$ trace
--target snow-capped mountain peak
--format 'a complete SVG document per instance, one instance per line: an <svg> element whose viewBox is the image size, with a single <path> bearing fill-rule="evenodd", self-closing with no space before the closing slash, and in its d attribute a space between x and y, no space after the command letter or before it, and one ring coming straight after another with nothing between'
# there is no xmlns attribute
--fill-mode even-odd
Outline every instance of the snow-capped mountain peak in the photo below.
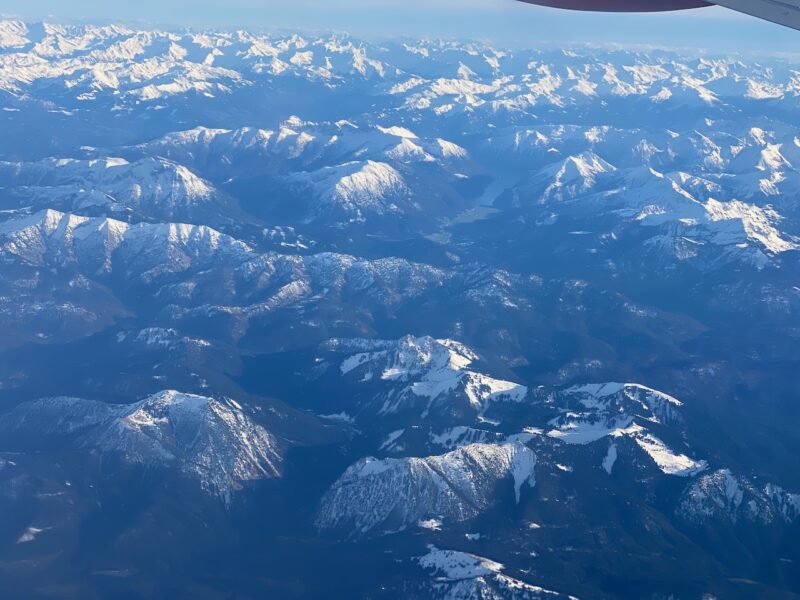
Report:
<svg viewBox="0 0 800 600"><path fill-rule="evenodd" d="M494 402L521 402L528 392L525 386L495 378L470 368L479 358L475 351L454 340L407 336L397 341L341 341L338 345L340 351L361 349L366 350L346 358L339 367L343 375L357 377L360 382L367 383L374 378L389 382L398 387L397 392L382 396L383 402L380 413L393 413L419 405L423 407L422 416L427 416L431 411L462 412L482 417Z"/></svg>
<svg viewBox="0 0 800 600"><path fill-rule="evenodd" d="M378 459L367 457L351 466L328 491L322 500L316 522L320 529L347 533L351 535L384 534L402 530L421 521L436 518L446 522L459 522L478 516L495 502L494 488L503 480L510 480L518 502L524 484L534 485L535 453L520 443L499 445L473 444L443 455L424 458Z"/></svg>
<svg viewBox="0 0 800 600"><path fill-rule="evenodd" d="M616 168L592 152L588 151L578 155L569 157L554 170L552 181L545 189L543 193L543 200L562 200L569 199L593 189L597 183L599 178L614 173Z"/></svg>
<svg viewBox="0 0 800 600"><path fill-rule="evenodd" d="M683 420L679 412L682 403L671 396L638 384L605 383L576 386L546 396L545 402L556 408L559 414L550 421L547 436L568 444L583 445L593 444L606 439L632 439L636 444L653 462L659 470L668 475L690 477L707 469L708 463L671 449L659 436L658 430L674 434L670 429L662 426L680 426Z"/></svg>
<svg viewBox="0 0 800 600"><path fill-rule="evenodd" d="M116 263L126 264L129 277L139 276L147 282L166 273L179 272L202 265L208 265L221 259L233 259L244 262L253 256L252 248L209 227L184 224L130 224L106 218L89 218L48 209L29 216L13 219L0 224L0 254L13 256L31 265L53 264L59 266L77 264L89 273L111 273Z"/></svg>
<svg viewBox="0 0 800 600"><path fill-rule="evenodd" d="M30 163L0 163L0 182L24 191L24 201L68 211L80 211L104 209L110 214L128 215L132 211L142 211L151 218L158 217L168 220L184 217L189 218L209 214L215 210L222 214L226 211L223 196L211 183L201 178L184 166L160 157L148 157L132 162L119 158L110 158L87 160L52 158Z"/></svg>
<svg viewBox="0 0 800 600"><path fill-rule="evenodd" d="M76 442L79 447L116 456L131 464L176 468L185 476L198 482L205 490L229 503L233 498L233 494L249 481L278 476L282 469L284 444L255 421L233 400L222 400L174 391L163 391L132 405L117 405L72 398L50 398L19 406L0 420L0 429L14 435L78 436Z"/></svg>

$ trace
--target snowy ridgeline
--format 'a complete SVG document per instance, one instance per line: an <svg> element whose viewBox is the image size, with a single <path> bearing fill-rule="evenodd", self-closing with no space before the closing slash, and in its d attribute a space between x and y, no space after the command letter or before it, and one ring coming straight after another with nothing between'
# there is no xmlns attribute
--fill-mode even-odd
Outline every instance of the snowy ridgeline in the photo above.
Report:
<svg viewBox="0 0 800 600"><path fill-rule="evenodd" d="M398 408L386 411L385 398L401 399L415 409L409 413L415 425L392 431L380 446L380 453L402 457L363 458L348 468L322 497L315 521L318 529L346 536L383 535L413 527L440 528L474 519L502 501L521 501L527 488L535 485L537 468L579 476L576 466L597 461L592 468L613 476L618 462L646 473L690 479L675 511L688 522L726 521L768 524L780 520L791 524L800 514L800 497L772 484L759 486L727 469L709 471L710 460L698 458L688 445L680 400L640 384L587 384L549 391L504 382L475 369L482 359L473 349L454 340L407 336L398 340L330 340L322 349L344 356L335 372L355 388L376 384L385 389L377 397L381 409L352 418L346 412L334 416L348 427L366 423L362 419L396 419L405 414ZM53 398L23 404L0 418L0 430L11 439L23 438L34 444L56 439L75 447L113 454L132 464L157 465L173 468L229 503L247 481L280 476L286 444L254 421L251 413L233 400L221 400L169 391L128 406L71 398ZM178 343L191 344L201 352L209 342L178 337L174 330L153 328L119 336L119 340L174 350ZM438 404L465 406L471 425L442 428L441 420L418 409ZM503 423L504 408L535 409L545 420L531 420L523 427ZM450 450L442 454L409 455L409 451L423 449L408 434L421 428L419 418L427 422L428 448ZM549 455L560 448L561 462L537 458L538 448Z"/></svg>
<svg viewBox="0 0 800 600"><path fill-rule="evenodd" d="M513 578L503 573L505 569L504 565L490 559L464 552L441 549L431 545L427 554L417 559L418 565L431 574L432 581L425 586L423 592L429 598L447 599L474 598L490 598L500 600L518 600L567 599L565 595L538 587Z"/></svg>
<svg viewBox="0 0 800 600"><path fill-rule="evenodd" d="M364 458L349 468L323 497L316 523L320 529L362 535L391 533L433 519L441 519L447 523L461 522L476 517L496 502L498 484L506 479L512 482L515 498L519 501L524 484L534 485L535 453L524 445L517 443L498 445L468 445L445 455L423 458L385 459Z"/></svg>
<svg viewBox="0 0 800 600"><path fill-rule="evenodd" d="M480 358L473 350L458 342L446 339L418 338L408 336L395 342L375 340L335 340L328 345L339 353L360 352L346 358L341 364L340 371L343 376L364 383L375 381L384 382L392 392L373 397L378 414L389 414L411 409L420 410L423 418L432 412L452 411L457 407L482 419L494 402L521 402L529 391L523 385L495 378L470 368Z"/></svg>
<svg viewBox="0 0 800 600"><path fill-rule="evenodd" d="M734 59L703 59L666 53L641 61L642 53L608 52L608 62L592 61L597 51L578 48L562 53L534 50L513 52L474 42L425 41L375 45L341 35L315 36L263 34L240 31L171 32L115 26L68 26L48 23L33 24L0 20L0 56L4 57L1 88L15 94L38 82L57 79L60 72L70 72L70 96L87 102L116 91L123 99L151 102L192 92L205 96L224 95L257 81L296 77L332 85L379 80L389 94L405 96L417 108L443 114L465 107L479 108L489 97L497 102L492 108L511 110L539 103L550 106L590 102L599 97L641 97L652 104L693 103L710 106L737 95L756 101L776 100L798 93L792 70ZM441 98L458 97L457 101L443 102Z"/></svg>
<svg viewBox="0 0 800 600"><path fill-rule="evenodd" d="M0 429L6 437L23 437L30 441L62 438L77 448L109 454L129 463L148 466L174 468L187 477L198 482L203 489L229 503L246 482L280 476L286 444L252 420L237 402L169 391L164 391L132 405L116 405L75 398L50 398L20 405L12 411L0 417Z"/></svg>
<svg viewBox="0 0 800 600"><path fill-rule="evenodd" d="M722 469L699 478L685 492L676 511L681 517L694 524L715 523L713 522L748 523L767 525L779 522L792 523L800 517L800 494L793 494L774 484L767 484L759 488L756 484L744 477L735 475L728 469Z"/></svg>
<svg viewBox="0 0 800 600"><path fill-rule="evenodd" d="M709 270L736 261L762 269L775 263L775 258L797 250L800 231L793 219L800 182L800 144L792 127L757 119L743 123L729 119L729 111L778 104L795 111L799 99L796 75L789 64L748 63L738 59L580 50L557 53L534 50L512 52L475 43L439 42L372 45L340 36L315 37L258 35L250 33L141 31L123 27L82 27L0 21L0 87L10 95L9 115L26 112L31 97L61 107L52 111L70 119L102 99L114 103L109 116L159 109L164 101L212 101L216 96L243 105L264 86L278 89L299 78L319 91L321 104L329 93L352 90L353 98L370 97L378 106L353 108L332 102L329 120L314 122L295 116L263 125L260 114L248 122L167 132L148 141L104 149L83 146L68 156L0 164L0 183L21 206L184 222L221 226L242 221L243 215L220 188L231 182L263 177L281 195L298 197L297 222L361 224L402 218L456 219L475 199L461 197L464 185L511 167L517 175L509 181L498 176L483 204L490 204L505 192L542 227L575 217L593 222L600 214L644 235L646 251ZM617 124L575 125L570 113L589 107L618 112ZM701 107L706 118L675 119L666 130L658 115ZM363 116L383 108L393 116L387 123ZM441 124L432 135L425 118L432 115Z"/></svg>
<svg viewBox="0 0 800 600"><path fill-rule="evenodd" d="M425 419L442 415L463 417L470 423L431 434L433 444L446 448L473 442L487 442L502 436L495 427L503 424L504 407L516 404L546 407L555 414L547 423L529 423L534 433L518 430L523 440L542 434L565 445L585 446L606 440L611 442L603 467L610 473L619 452L615 440L631 439L666 475L691 476L707 469L707 462L674 450L658 436L660 430L672 437L681 435L683 421L680 414L681 402L667 394L636 384L589 384L551 392L540 389L530 393L526 386L496 378L475 369L474 364L481 360L475 351L453 340L407 337L396 341L364 340L333 340L325 348L347 356L341 363L340 374L355 386L372 390L377 383L383 391L367 396L370 408L382 416L411 411ZM382 449L401 450L404 430L395 430L384 442Z"/></svg>
<svg viewBox="0 0 800 600"><path fill-rule="evenodd" d="M129 159L110 157L88 159L52 158L29 163L0 163L0 184L7 188L7 201L27 216L4 215L6 235L25 225L28 213L53 209L71 216L100 214L126 221L192 223L226 231L234 223L256 223L220 185L233 178L263 174L280 193L303 200L295 203L296 223L377 224L412 218L436 222L437 218L454 219L470 205L464 198L457 201L460 180L472 181L484 171L461 149L448 151L419 162L414 154L397 153L397 147L413 143L393 128L352 133L350 126L338 124L320 137L261 151L261 146L222 146L210 157L202 144L186 146L176 134L142 147L148 152L163 152L187 163L182 164L135 149L121 150ZM646 236L642 247L659 260L678 260L708 270L734 261L762 269L772 265L777 257L798 250L798 232L791 215L797 206L787 199L800 188L800 175L792 165L800 163L800 149L766 142L762 147L755 132L743 132L737 142L751 147L730 160L696 175L664 165L653 165L647 154L629 168L614 168L592 152L568 158L552 166L546 163L563 151L529 157L531 164L545 163L513 186L513 194L541 227L552 226L562 219L590 220L602 215ZM707 160L693 150L701 139L675 144L665 140L671 154L684 151L686 162ZM491 148L506 160L521 153L518 147ZM552 146L568 151L572 141L555 139ZM616 145L627 140L612 140L607 155L615 161ZM427 140L423 144L459 148L450 142ZM774 151L781 155L773 164L761 155ZM263 132L271 139L282 134ZM303 135L291 129L294 139ZM289 175L268 175L276 171Z"/></svg>
<svg viewBox="0 0 800 600"><path fill-rule="evenodd" d="M681 400L639 384L606 383L581 385L550 391L541 388L530 392L522 385L507 383L474 370L482 361L475 351L455 340L407 337L396 340L330 340L321 350L343 356L336 371L354 389L385 390L366 399L371 411L352 417L345 412L335 417L350 424L366 426L376 417L396 419L406 413L413 426L389 432L379 448L386 454L405 455L414 447L421 427L419 417L430 423L430 448L452 449L448 453L421 458L365 458L350 467L324 495L317 518L317 527L350 536L380 535L416 526L436 530L475 517L492 504L498 481L512 481L519 502L522 481L533 482L536 465L549 471L572 474L576 468L568 463L542 463L531 448L556 449L582 465L601 448L602 460L593 467L613 476L617 462L624 460L628 469L691 480L676 510L680 517L693 522L722 519L736 522L740 515L758 523L771 523L777 515L791 523L797 516L797 497L772 484L759 492L752 484L723 470L708 474L710 460L699 458L687 443ZM504 407L536 407L554 416L514 432L503 419ZM436 405L472 407L465 413L471 424L437 430L438 415ZM483 386L462 385L466 382L483 381ZM497 389L517 391L497 395ZM494 408L487 419L486 409Z"/></svg>

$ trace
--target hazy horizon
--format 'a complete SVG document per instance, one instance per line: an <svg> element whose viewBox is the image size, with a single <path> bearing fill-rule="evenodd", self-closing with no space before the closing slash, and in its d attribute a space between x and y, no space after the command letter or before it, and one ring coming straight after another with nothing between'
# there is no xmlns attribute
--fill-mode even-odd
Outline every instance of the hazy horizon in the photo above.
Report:
<svg viewBox="0 0 800 600"><path fill-rule="evenodd" d="M255 0L207 0L195 3L177 0L166 6L153 0L144 0L135 4L101 3L91 0L78 0L67 5L51 0L34 0L24 3L14 0L0 0L0 14L30 21L47 20L74 22L117 22L175 28L187 27L224 29L239 28L345 32L364 39L417 37L465 38L485 40L508 46L548 43L561 44L589 43L663 46L681 48L769 53L796 53L800 47L800 34L719 8L711 8L678 13L635 15L568 12L527 5L513 0L407 0L387 0L378 7L363 0L334 0L321 7L309 0L259 2Z"/></svg>

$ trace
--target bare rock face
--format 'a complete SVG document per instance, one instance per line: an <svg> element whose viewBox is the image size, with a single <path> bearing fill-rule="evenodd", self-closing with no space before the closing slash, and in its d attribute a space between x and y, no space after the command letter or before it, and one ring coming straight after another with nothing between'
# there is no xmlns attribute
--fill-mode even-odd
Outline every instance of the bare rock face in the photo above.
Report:
<svg viewBox="0 0 800 600"><path fill-rule="evenodd" d="M381 460L365 458L349 468L323 497L316 521L318 529L342 532L352 536L381 534L402 530L421 521L440 519L446 522L460 522L476 517L495 503L496 489L501 482L512 482L518 501L524 483L534 484L535 453L521 443L496 445L473 444L440 456Z"/></svg>
<svg viewBox="0 0 800 600"><path fill-rule="evenodd" d="M749 523L767 525L778 522L793 523L800 515L800 494L793 494L774 484L767 484L760 488L746 478L736 475L730 469L721 469L697 479L686 489L680 501L677 511L679 516L690 523L699 524L710 524L726 522L733 524Z"/></svg>

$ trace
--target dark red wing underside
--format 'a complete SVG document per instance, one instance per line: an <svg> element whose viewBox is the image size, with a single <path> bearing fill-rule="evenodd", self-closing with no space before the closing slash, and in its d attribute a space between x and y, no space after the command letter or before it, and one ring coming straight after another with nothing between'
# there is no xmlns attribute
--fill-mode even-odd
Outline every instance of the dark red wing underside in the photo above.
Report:
<svg viewBox="0 0 800 600"><path fill-rule="evenodd" d="M520 0L527 3L565 9L610 12L649 12L679 10L709 6L710 4L701 0Z"/></svg>

